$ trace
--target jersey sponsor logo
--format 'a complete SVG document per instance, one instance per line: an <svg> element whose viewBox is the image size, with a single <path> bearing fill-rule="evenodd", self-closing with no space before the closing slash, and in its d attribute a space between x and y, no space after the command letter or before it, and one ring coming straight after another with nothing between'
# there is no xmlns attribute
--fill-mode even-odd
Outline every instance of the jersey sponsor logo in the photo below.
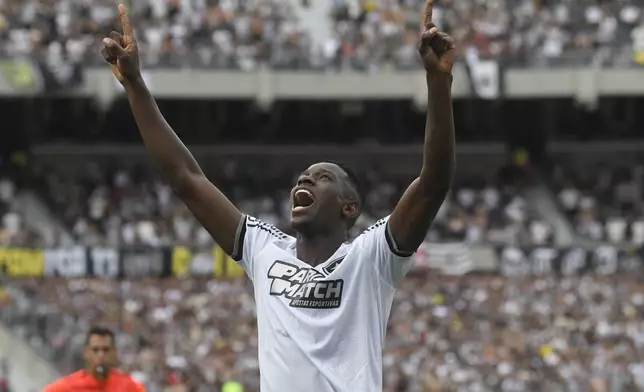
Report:
<svg viewBox="0 0 644 392"><path fill-rule="evenodd" d="M294 265L280 260L276 260L269 269L267 278L271 279L270 291L270 295L275 296L282 296L290 301L290 307L302 308L327 309L340 307L344 282L342 279L329 280L325 280L325 275L315 269L309 268L300 268Z"/></svg>

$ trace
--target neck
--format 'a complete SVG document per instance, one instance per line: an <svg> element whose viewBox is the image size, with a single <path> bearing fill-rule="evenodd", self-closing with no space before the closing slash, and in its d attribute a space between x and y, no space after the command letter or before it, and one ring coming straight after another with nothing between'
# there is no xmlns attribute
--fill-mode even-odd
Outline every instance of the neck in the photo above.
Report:
<svg viewBox="0 0 644 392"><path fill-rule="evenodd" d="M337 232L324 235L306 236L298 233L296 246L297 258L314 267L325 261L334 254L346 239L346 234L343 232Z"/></svg>

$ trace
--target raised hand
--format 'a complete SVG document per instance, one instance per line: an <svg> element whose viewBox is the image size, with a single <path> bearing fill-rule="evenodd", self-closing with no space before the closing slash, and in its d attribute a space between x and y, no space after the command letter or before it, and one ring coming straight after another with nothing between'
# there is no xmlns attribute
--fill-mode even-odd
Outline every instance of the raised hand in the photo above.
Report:
<svg viewBox="0 0 644 392"><path fill-rule="evenodd" d="M139 80L141 76L139 65L139 54L131 23L126 8L123 4L119 4L118 8L123 32L123 36L119 32L113 31L102 41L103 45L101 52L104 58L109 64L114 75L121 84L132 82Z"/></svg>
<svg viewBox="0 0 644 392"><path fill-rule="evenodd" d="M419 51L422 58L424 67L428 73L435 74L450 74L455 60L455 40L447 34L439 31L432 21L433 4L433 0L426 0L426 3L423 18L423 24L421 30L421 41L419 47Z"/></svg>

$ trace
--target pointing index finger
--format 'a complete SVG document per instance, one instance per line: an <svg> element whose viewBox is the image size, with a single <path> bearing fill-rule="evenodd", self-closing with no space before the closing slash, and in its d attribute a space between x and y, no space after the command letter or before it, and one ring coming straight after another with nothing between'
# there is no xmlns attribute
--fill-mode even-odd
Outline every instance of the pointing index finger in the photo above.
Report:
<svg viewBox="0 0 644 392"><path fill-rule="evenodd" d="M426 0L426 2L423 17L423 29L427 31L429 25L432 21L433 5L433 0Z"/></svg>
<svg viewBox="0 0 644 392"><path fill-rule="evenodd" d="M118 7L120 19L123 31L125 37L128 37L133 38L134 36L133 30L131 24L126 8L124 4L119 4Z"/></svg>

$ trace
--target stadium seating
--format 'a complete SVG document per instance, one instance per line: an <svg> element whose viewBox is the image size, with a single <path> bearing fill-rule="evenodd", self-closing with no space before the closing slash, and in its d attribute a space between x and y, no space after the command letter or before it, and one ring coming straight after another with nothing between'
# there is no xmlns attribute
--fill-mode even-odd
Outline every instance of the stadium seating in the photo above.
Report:
<svg viewBox="0 0 644 392"><path fill-rule="evenodd" d="M289 0L234 2L163 2L149 0L131 2L131 11L147 66L254 69L264 63L277 68L302 69L359 69L373 71L395 67L406 69L418 67L416 49L422 1L414 0L389 2L344 0L333 1L324 9L307 2L296 3ZM561 64L626 64L641 61L641 4L635 0L607 6L596 0L581 2L550 2L535 0L509 0L500 2L437 1L434 17L437 25L451 34L460 42L461 56L469 58L502 58L507 61L529 66L543 66ZM116 12L112 3L99 1L31 2L8 0L2 11L3 33L0 37L1 55L17 57L43 51L48 64L75 63L98 63L98 39L115 27ZM326 23L318 22L320 14L329 19Z"/></svg>
<svg viewBox="0 0 644 392"><path fill-rule="evenodd" d="M451 277L415 272L403 281L394 303L384 357L386 392L469 390L511 391L573 388L599 388L610 383L624 389L644 386L644 334L638 321L644 311L644 287L640 284L641 268L636 273L607 276L599 270L577 275L502 276L498 274L479 274ZM171 386L199 392L217 390L224 381L237 380L251 392L258 389L257 342L252 288L245 278L215 280L210 278L73 279L51 277L44 280L16 280L7 286L11 294L2 309L3 320L53 360L65 373L81 366L80 350L83 344L83 331L96 322L120 331L118 338L123 368L145 383L151 392L164 391ZM89 164L80 178L50 169L40 195L51 195L51 201L77 235L76 240L85 245L148 246L188 245L197 249L214 245L172 194L170 189L142 166L133 170ZM547 244L549 235L534 235L531 208L516 187L504 183L486 182L479 179L457 181L428 239L439 242ZM266 198L259 198L243 184L260 184L261 178L253 180L232 166L221 171L227 175L217 180L243 209L275 224L285 224L283 190L266 188ZM389 210L403 183L384 181L374 173L363 175L368 179L365 224ZM600 198L597 183L585 189L577 179L577 189ZM552 178L557 183L565 180L564 170L556 170ZM288 184L293 176L285 175L278 188Z"/></svg>
<svg viewBox="0 0 644 392"><path fill-rule="evenodd" d="M173 245L180 245L202 248L214 245L209 235L194 219L188 210L174 195L170 187L147 168L141 166L132 171L101 165L89 165L84 173L72 175L61 170L48 169L41 183L40 195L51 202L51 207L73 233L77 242L86 245L142 245L155 247ZM474 180L461 182L453 187L450 197L444 204L428 237L430 241L481 243L485 242L546 244L551 241L552 231L547 223L537 219L515 186L508 184ZM297 173L287 173L269 182L261 180L262 173L241 174L252 171L234 165L222 171L223 177L217 179L217 184L232 198L242 211L289 232L290 209L288 192ZM384 179L374 171L363 174L365 193L364 212L353 231L355 236L380 218L390 213L405 187L405 181Z"/></svg>
<svg viewBox="0 0 644 392"><path fill-rule="evenodd" d="M15 205L18 188L15 178L8 173L4 173L4 175L0 175L0 246L44 246L46 239L41 232L25 221L22 211Z"/></svg>
<svg viewBox="0 0 644 392"><path fill-rule="evenodd" d="M571 221L580 236L597 241L607 241L614 244L625 243L640 245L644 243L644 211L641 204L642 196L642 166L624 167L601 166L597 167L581 167L566 165L560 165L554 169L553 184L561 208Z"/></svg>
<svg viewBox="0 0 644 392"><path fill-rule="evenodd" d="M505 278L489 275L477 275L455 278L422 275L406 278L397 294L392 312L384 357L386 392L465 390L521 391L528 390L565 390L572 387L590 390L618 384L622 391L644 387L644 333L640 322L644 308L643 286L634 276L599 277L590 275L561 278L546 276L539 278ZM164 391L167 386L183 383L191 391L213 391L228 379L240 381L252 392L258 388L257 342L252 289L247 281L225 282L174 279L131 281L49 279L44 281L25 281L13 284L14 304L3 310L4 318L36 342L46 345L63 370L72 370L80 364L77 354L83 344L83 329L95 322L122 329L118 339L123 367L145 382L151 392Z"/></svg>

